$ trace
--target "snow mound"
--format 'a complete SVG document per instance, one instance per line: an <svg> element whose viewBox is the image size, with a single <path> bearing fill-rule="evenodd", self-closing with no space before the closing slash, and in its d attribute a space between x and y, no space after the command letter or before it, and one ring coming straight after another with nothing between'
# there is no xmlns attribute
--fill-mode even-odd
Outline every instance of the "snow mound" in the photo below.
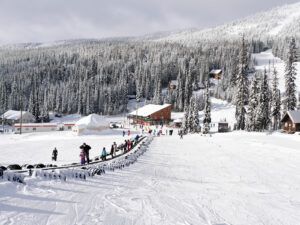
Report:
<svg viewBox="0 0 300 225"><path fill-rule="evenodd" d="M21 112L20 111L12 110L8 110L8 111L4 113L1 117L4 117L5 119L14 120L19 120L21 116ZM27 113L29 112L26 111L22 111L22 116L23 116Z"/></svg>
<svg viewBox="0 0 300 225"><path fill-rule="evenodd" d="M105 118L96 114L91 114L88 116L84 117L78 121L77 121L75 125L79 128L97 128L101 126L109 126L109 121Z"/></svg>

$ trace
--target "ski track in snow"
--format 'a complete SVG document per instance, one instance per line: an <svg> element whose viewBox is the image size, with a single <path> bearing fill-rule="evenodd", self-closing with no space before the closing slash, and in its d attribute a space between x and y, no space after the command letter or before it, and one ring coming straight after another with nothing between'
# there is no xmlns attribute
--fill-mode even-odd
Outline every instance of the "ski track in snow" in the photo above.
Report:
<svg viewBox="0 0 300 225"><path fill-rule="evenodd" d="M188 135L181 141L178 136L165 136L155 138L147 152L133 165L125 169L107 173L85 181L71 180L64 182L39 179L29 179L26 186L5 182L0 182L0 224L123 224L210 224L214 225L229 224L245 224L249 225L268 224L299 224L300 212L300 154L299 150L300 138L295 135L291 136L277 133L270 135L259 133L232 132L227 134L216 134L210 136Z"/></svg>

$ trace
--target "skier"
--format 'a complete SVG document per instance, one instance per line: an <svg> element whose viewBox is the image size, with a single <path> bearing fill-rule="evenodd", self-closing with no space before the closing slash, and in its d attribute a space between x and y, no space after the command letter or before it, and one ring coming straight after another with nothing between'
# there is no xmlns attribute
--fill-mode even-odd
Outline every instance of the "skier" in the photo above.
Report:
<svg viewBox="0 0 300 225"><path fill-rule="evenodd" d="M89 159L89 152L91 148L90 146L85 143L84 142L82 146L79 147L84 150L86 158L87 163L89 164L90 160Z"/></svg>
<svg viewBox="0 0 300 225"><path fill-rule="evenodd" d="M181 129L179 132L180 139L183 139L183 131Z"/></svg>
<svg viewBox="0 0 300 225"><path fill-rule="evenodd" d="M173 129L169 130L169 134L171 137L173 133Z"/></svg>
<svg viewBox="0 0 300 225"><path fill-rule="evenodd" d="M104 160L105 162L107 153L105 148L105 146L102 151L101 158L103 162Z"/></svg>
<svg viewBox="0 0 300 225"><path fill-rule="evenodd" d="M125 131L123 129L123 138L125 135Z"/></svg>
<svg viewBox="0 0 300 225"><path fill-rule="evenodd" d="M128 136L130 136L130 130L128 130Z"/></svg>
<svg viewBox="0 0 300 225"><path fill-rule="evenodd" d="M57 161L57 158L58 152L56 148L57 147L55 147L52 153L52 161Z"/></svg>
<svg viewBox="0 0 300 225"><path fill-rule="evenodd" d="M84 165L86 161L85 162L85 157L86 157L84 149L82 148L79 156L80 156L81 161L81 165Z"/></svg>

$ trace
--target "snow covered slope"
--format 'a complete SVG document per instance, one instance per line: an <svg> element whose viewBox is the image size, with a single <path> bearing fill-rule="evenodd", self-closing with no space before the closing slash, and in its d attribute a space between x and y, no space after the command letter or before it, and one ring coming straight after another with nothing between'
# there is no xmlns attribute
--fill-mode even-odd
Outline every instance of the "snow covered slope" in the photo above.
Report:
<svg viewBox="0 0 300 225"><path fill-rule="evenodd" d="M294 225L299 224L300 212L300 153L299 149L300 138L294 135L234 132L225 134L217 134L212 136L188 135L181 141L178 136L164 136L155 138L149 149L136 163L125 169L107 173L103 176L93 178L86 181L71 180L64 182L43 179L27 180L26 186L0 181L0 224L51 224L112 224L116 225L139 224L162 224L166 225L183 224L222 224L259 225L267 224L278 225Z"/></svg>
<svg viewBox="0 0 300 225"><path fill-rule="evenodd" d="M279 37L283 38L287 36L300 36L300 2L292 4L286 5L272 9L268 11L256 14L243 19L222 25L211 28L203 29L198 29L187 30L175 33L165 37L159 38L153 38L157 41L166 41L175 42L190 43L194 43L201 40L210 40L215 41L221 39L226 39L231 40L235 38L240 38L241 33L246 35L248 39L255 38Z"/></svg>
<svg viewBox="0 0 300 225"><path fill-rule="evenodd" d="M273 64L276 69L278 73L279 84L279 88L282 94L283 93L285 92L285 82L284 75L285 65L284 61L279 58L275 57L272 53L272 49L256 54L252 54L252 58L258 63L255 67L256 71L258 71L263 72L265 68L266 69L268 70L270 64L271 68L271 72L272 72ZM300 92L300 62L296 63L297 74L296 79L296 87L299 94ZM269 77L270 80L273 77Z"/></svg>

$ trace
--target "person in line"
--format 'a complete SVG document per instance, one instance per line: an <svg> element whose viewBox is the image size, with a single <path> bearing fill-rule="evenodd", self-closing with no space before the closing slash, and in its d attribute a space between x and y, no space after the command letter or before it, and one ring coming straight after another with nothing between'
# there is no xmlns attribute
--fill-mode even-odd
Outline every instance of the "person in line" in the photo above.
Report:
<svg viewBox="0 0 300 225"><path fill-rule="evenodd" d="M117 145L115 141L113 144L113 150L114 158L116 155L117 149Z"/></svg>
<svg viewBox="0 0 300 225"><path fill-rule="evenodd" d="M135 139L134 140L136 143L138 141L140 137L138 136L140 135L136 135Z"/></svg>
<svg viewBox="0 0 300 225"><path fill-rule="evenodd" d="M56 148L57 147L55 147L52 153L52 161L57 161L57 158L58 152Z"/></svg>
<svg viewBox="0 0 300 225"><path fill-rule="evenodd" d="M102 161L105 161L106 159L107 154L105 146L102 151L101 156Z"/></svg>
<svg viewBox="0 0 300 225"><path fill-rule="evenodd" d="M82 146L79 147L82 149L84 149L85 154L86 158L86 161L89 165L90 160L89 159L89 152L91 148L90 146L85 143L84 142Z"/></svg>
<svg viewBox="0 0 300 225"><path fill-rule="evenodd" d="M82 148L79 157L80 155L81 162L80 160L81 165L84 165L86 163L85 158L86 157L84 149Z"/></svg>
<svg viewBox="0 0 300 225"><path fill-rule="evenodd" d="M127 141L126 139L125 142L123 146L123 152L125 153L127 148L127 144L128 146Z"/></svg>
<svg viewBox="0 0 300 225"><path fill-rule="evenodd" d="M128 130L128 136L130 136L130 130Z"/></svg>
<svg viewBox="0 0 300 225"><path fill-rule="evenodd" d="M114 153L114 145L112 145L111 148L110 154L112 158L113 158L115 154Z"/></svg>
<svg viewBox="0 0 300 225"><path fill-rule="evenodd" d="M127 142L127 151L129 151L131 146L131 143L129 139Z"/></svg>

